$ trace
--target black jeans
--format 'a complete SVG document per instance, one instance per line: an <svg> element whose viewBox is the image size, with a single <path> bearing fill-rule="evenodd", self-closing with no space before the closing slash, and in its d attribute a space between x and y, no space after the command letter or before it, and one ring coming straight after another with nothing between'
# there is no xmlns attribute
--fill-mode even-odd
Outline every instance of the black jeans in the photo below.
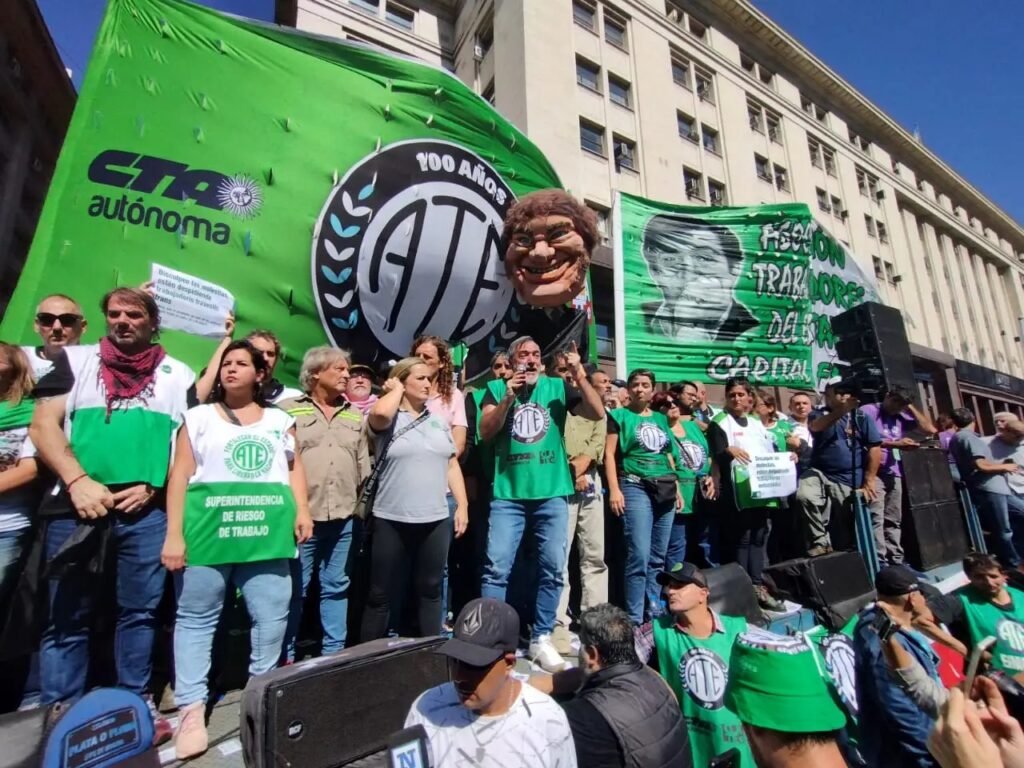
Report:
<svg viewBox="0 0 1024 768"><path fill-rule="evenodd" d="M401 596L405 594L401 580L404 574L410 574L416 597L420 636L440 635L441 625L441 587L443 570L448 554L450 524L447 518L431 523L404 523L375 518L373 522L369 593L362 621L360 636L362 642L384 637L387 633L391 596ZM395 621L396 626L402 626L402 621Z"/></svg>
<svg viewBox="0 0 1024 768"><path fill-rule="evenodd" d="M769 517L771 510L764 508L738 509L733 504L728 504L728 510L723 509L724 514L722 523L725 530L725 540L722 554L724 563L731 559L736 562L746 571L755 586L763 583L762 575L766 564L766 547L769 530Z"/></svg>

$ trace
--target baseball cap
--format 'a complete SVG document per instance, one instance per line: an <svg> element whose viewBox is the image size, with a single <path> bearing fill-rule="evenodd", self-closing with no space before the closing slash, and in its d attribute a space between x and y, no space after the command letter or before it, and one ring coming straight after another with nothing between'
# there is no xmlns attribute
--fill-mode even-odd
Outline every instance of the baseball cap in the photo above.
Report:
<svg viewBox="0 0 1024 768"><path fill-rule="evenodd" d="M369 377L371 380L377 378L374 369L368 365L359 363L355 363L349 366L349 371L350 375L354 374L358 371Z"/></svg>
<svg viewBox="0 0 1024 768"><path fill-rule="evenodd" d="M611 383L615 386L620 388L624 388L628 386L626 381L622 379L613 379Z"/></svg>
<svg viewBox="0 0 1024 768"><path fill-rule="evenodd" d="M746 724L782 732L804 733L834 731L846 726L846 717L833 696L826 681L828 673L809 640L802 636L781 636L762 630L754 630L740 634L735 641L730 658L725 703Z"/></svg>
<svg viewBox="0 0 1024 768"><path fill-rule="evenodd" d="M920 584L918 576L906 566L893 565L882 568L875 577L875 588L878 595L891 596L899 596L920 590Z"/></svg>
<svg viewBox="0 0 1024 768"><path fill-rule="evenodd" d="M683 584L695 584L702 587L707 588L707 581L704 575L698 567L688 562L678 562L670 568L657 574L656 580L659 585L664 586L670 583Z"/></svg>
<svg viewBox="0 0 1024 768"><path fill-rule="evenodd" d="M457 617L452 638L438 648L437 652L471 666L481 667L490 665L506 653L515 652L518 644L520 621L517 613L510 605L493 598L478 598L467 603Z"/></svg>

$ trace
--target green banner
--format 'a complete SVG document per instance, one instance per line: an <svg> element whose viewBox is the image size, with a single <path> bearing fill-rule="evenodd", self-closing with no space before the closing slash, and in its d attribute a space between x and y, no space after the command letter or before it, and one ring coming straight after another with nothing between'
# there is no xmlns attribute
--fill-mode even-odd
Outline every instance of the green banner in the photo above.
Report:
<svg viewBox="0 0 1024 768"><path fill-rule="evenodd" d="M744 375L761 384L813 389L830 376L836 361L829 317L864 301L878 300L873 279L861 270L849 252L816 221L805 204L710 208L673 205L620 194L616 205L615 224L617 368L621 378L635 368L651 368L661 381L696 380L719 383L731 376Z"/></svg>
<svg viewBox="0 0 1024 768"><path fill-rule="evenodd" d="M492 350L504 347L525 326L544 326L556 338L574 318L567 308L559 316L521 304L507 276L499 244L503 216L516 197L535 189L561 186L552 166L531 142L453 75L439 68L363 46L224 15L178 0L110 0L26 265L0 329L6 340L31 342L35 303L47 293L67 293L84 305L94 341L105 326L97 305L102 294L118 285L138 285L148 280L154 263L215 283L235 295L239 333L263 326L277 332L285 346L284 370L293 379L306 348L327 342L349 349L358 362L380 365L406 354L415 335L429 332L467 345L469 360L480 359L485 370ZM214 342L170 330L162 338L170 353L197 367L206 363Z"/></svg>

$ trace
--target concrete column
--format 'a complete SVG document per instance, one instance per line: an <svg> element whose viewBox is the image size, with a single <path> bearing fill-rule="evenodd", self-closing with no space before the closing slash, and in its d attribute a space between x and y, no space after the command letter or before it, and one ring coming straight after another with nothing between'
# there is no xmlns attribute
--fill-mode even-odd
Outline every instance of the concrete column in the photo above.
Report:
<svg viewBox="0 0 1024 768"><path fill-rule="evenodd" d="M925 245L920 238L916 218L911 211L902 208L900 219L901 226L897 228L901 233L908 269L904 274L903 291L905 295L911 295L915 298L916 311L913 316L914 324L910 328L912 340L925 346L939 349L939 320L936 308L931 298L932 289L931 280L925 266Z"/></svg>

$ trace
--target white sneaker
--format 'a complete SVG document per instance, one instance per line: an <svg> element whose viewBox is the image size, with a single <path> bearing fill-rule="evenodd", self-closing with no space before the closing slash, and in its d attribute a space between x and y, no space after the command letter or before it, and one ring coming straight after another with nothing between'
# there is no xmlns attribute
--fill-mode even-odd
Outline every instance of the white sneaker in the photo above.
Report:
<svg viewBox="0 0 1024 768"><path fill-rule="evenodd" d="M529 648L529 657L546 672L553 673L566 669L568 665L551 642L551 635L541 635L531 642Z"/></svg>

